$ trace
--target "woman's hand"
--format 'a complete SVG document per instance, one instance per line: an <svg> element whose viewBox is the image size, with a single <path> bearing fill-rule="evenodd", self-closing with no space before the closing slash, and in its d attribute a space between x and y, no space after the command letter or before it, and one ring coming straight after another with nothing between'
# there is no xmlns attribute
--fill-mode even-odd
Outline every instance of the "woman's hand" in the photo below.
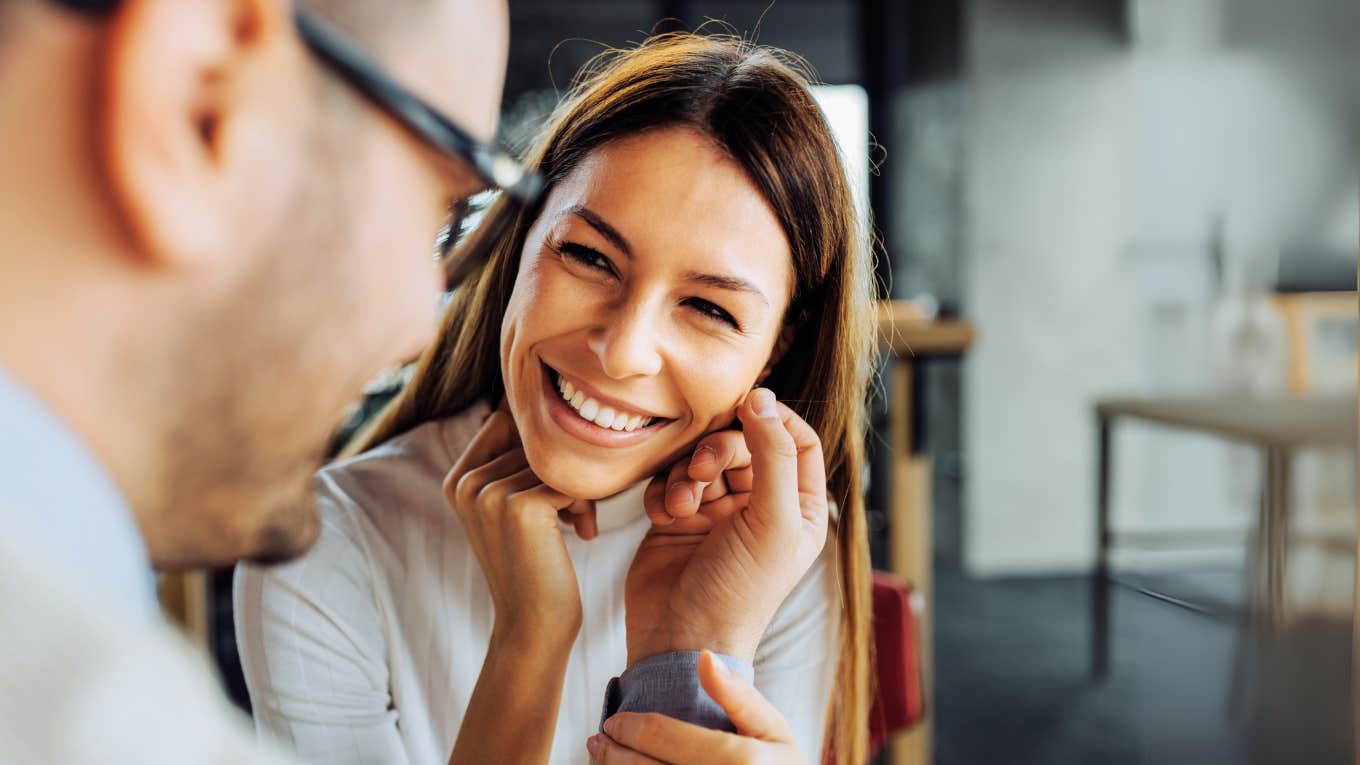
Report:
<svg viewBox="0 0 1360 765"><path fill-rule="evenodd" d="M587 742L587 748L594 762L600 765L647 765L666 762L701 762L715 765L762 764L805 765L806 761L798 749L787 723L775 708L750 684L730 671L709 652L700 657L698 668L702 687L725 711L736 727L736 734L707 729L658 714L619 713L604 722L605 733L592 735Z"/></svg>
<svg viewBox="0 0 1360 765"><path fill-rule="evenodd" d="M668 651L710 649L751 661L760 638L780 604L810 566L825 545L828 513L824 461L819 439L810 426L766 390L757 389L737 408L750 458L749 491L738 491L699 507L696 513L652 527L642 542L627 575L625 588L628 664Z"/></svg>
<svg viewBox="0 0 1360 765"><path fill-rule="evenodd" d="M654 478L644 493L644 506L647 515L654 525L663 526L691 517L702 509L708 515L722 517L748 506L752 484L751 455L742 431L734 428L708 434L698 441L690 454L675 463L670 470Z"/></svg>
<svg viewBox="0 0 1360 765"><path fill-rule="evenodd" d="M591 503L577 502L543 484L529 468L511 417L502 411L492 413L444 480L444 495L456 514L486 578L496 613L492 642L530 640L542 646L544 641L569 646L575 639L583 616L577 580L558 525L559 511L567 510L586 518L593 510Z"/></svg>

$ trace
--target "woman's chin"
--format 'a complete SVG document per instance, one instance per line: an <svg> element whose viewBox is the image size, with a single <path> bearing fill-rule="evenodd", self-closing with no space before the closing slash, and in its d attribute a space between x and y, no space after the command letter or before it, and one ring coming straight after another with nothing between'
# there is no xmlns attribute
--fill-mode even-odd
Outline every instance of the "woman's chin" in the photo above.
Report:
<svg viewBox="0 0 1360 765"><path fill-rule="evenodd" d="M539 468L531 457L530 465L534 472L543 483L557 491L574 498L585 500L598 500L612 496L636 484L643 476L611 471L606 475L597 470L580 466L556 465Z"/></svg>

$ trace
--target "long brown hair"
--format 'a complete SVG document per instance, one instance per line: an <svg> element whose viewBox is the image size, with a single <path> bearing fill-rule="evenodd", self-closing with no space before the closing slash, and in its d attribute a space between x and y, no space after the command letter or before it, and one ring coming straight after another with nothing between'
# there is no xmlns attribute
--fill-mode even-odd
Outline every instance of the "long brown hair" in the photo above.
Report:
<svg viewBox="0 0 1360 765"><path fill-rule="evenodd" d="M708 136L745 170L777 215L791 248L796 284L785 323L794 332L791 344L763 383L817 430L825 452L829 491L838 509L835 523L841 597L842 643L835 688L828 709L828 746L838 763L865 762L869 701L870 567L861 483L866 391L874 339L869 256L841 160L828 126L808 88L811 78L803 64L790 54L730 37L671 34L654 37L635 49L606 51L585 67L525 161L543 174L549 189L569 174L588 154L616 138L659 127L687 126ZM444 314L439 337L423 355L409 385L346 451L353 455L425 422L452 416L481 399L496 399L503 393L498 338L526 235L540 209L517 210L502 198L491 205L482 224L458 246L490 253L485 264L459 289Z"/></svg>

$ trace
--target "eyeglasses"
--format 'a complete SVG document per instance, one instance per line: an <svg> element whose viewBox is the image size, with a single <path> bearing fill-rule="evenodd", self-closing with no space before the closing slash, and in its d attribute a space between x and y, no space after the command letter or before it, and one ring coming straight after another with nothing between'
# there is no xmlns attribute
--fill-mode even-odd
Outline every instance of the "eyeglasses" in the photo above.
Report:
<svg viewBox="0 0 1360 765"><path fill-rule="evenodd" d="M300 38L313 55L361 94L433 148L471 168L481 180L524 205L532 205L542 192L543 179L505 151L477 140L452 120L388 76L379 64L354 41L336 28L298 7L293 16ZM59 4L78 11L105 12L117 7L118 0L58 0ZM474 255L469 262L446 263L446 280L449 289L462 281L482 259ZM449 243L459 235L468 200L458 200L450 211L451 220L440 238ZM441 245L437 257L446 254L449 247Z"/></svg>
<svg viewBox="0 0 1360 765"><path fill-rule="evenodd" d="M526 168L507 152L476 140L455 123L393 80L353 41L333 27L299 8L295 12L295 22L301 38L312 52L364 95L433 147L470 165L484 181L524 203L533 203L542 186L539 176Z"/></svg>

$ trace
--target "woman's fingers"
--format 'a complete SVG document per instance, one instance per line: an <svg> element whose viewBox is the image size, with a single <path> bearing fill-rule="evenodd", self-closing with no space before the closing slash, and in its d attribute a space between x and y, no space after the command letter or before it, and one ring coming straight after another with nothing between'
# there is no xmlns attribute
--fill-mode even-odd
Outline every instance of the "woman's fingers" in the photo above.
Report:
<svg viewBox="0 0 1360 765"><path fill-rule="evenodd" d="M732 485L732 478L750 469L751 456L743 435L739 430L729 429L709 434L698 442L688 462L687 477L696 483L695 493L699 495L701 504L721 498L732 491L749 491L749 481L743 489Z"/></svg>
<svg viewBox="0 0 1360 765"><path fill-rule="evenodd" d="M520 475L527 475L525 482L525 487L510 495L506 501L507 508L512 511L529 507L542 507L550 509L554 512L567 509L578 501L542 483L532 471L526 467Z"/></svg>
<svg viewBox="0 0 1360 765"><path fill-rule="evenodd" d="M701 655L698 664L700 682L704 689L724 710L742 735L766 741L792 743L794 738L787 722L774 706L751 684L731 671L712 652L704 651Z"/></svg>
<svg viewBox="0 0 1360 765"><path fill-rule="evenodd" d="M692 517L707 503L720 499L735 491L749 491L751 487L750 453L742 433L737 430L725 430L709 434L698 441L690 455L672 465L663 475L653 478L644 493L644 508L649 519L657 526L667 526L675 520Z"/></svg>
<svg viewBox="0 0 1360 765"><path fill-rule="evenodd" d="M656 526L666 526L673 523L674 519L665 509L665 494L669 473L664 473L653 478L644 491L643 499L645 512L650 521Z"/></svg>
<svg viewBox="0 0 1360 765"><path fill-rule="evenodd" d="M697 511L699 502L699 492L695 482L689 479L687 475L687 460L681 460L672 466L667 477L664 504L666 512L673 518L680 519L690 517Z"/></svg>
<svg viewBox="0 0 1360 765"><path fill-rule="evenodd" d="M748 492L752 490L753 482L753 471L749 465L739 469L731 469L724 472L722 476L722 480L726 485L727 491L731 493Z"/></svg>
<svg viewBox="0 0 1360 765"><path fill-rule="evenodd" d="M778 404L772 392L765 389L754 389L737 411L744 427L744 436L752 455L753 481L753 507L757 512L751 520L764 526L775 527L789 523L785 513L798 505L798 493L800 489L799 460L800 448L784 424ZM783 542L771 540L775 545Z"/></svg>
<svg viewBox="0 0 1360 765"><path fill-rule="evenodd" d="M491 487L528 469L527 459L522 449L512 447L510 450L493 457L490 461L466 472L455 481L453 472L446 478L445 487L446 496L456 512L464 513L471 512L479 500L486 502L485 495ZM501 483L499 487L502 499L510 485L518 486L518 482L511 484Z"/></svg>
<svg viewBox="0 0 1360 765"><path fill-rule="evenodd" d="M732 514L749 507L751 496L750 492L730 493L713 501L704 503L701 507L699 515L708 518L713 526Z"/></svg>
<svg viewBox="0 0 1360 765"><path fill-rule="evenodd" d="M489 416L471 442L446 476L444 486L446 497L453 501L456 488L468 473L488 463L498 456L514 448L517 443L517 437L512 418L506 412L496 411Z"/></svg>
<svg viewBox="0 0 1360 765"><path fill-rule="evenodd" d="M579 537L584 540L590 540L599 535L594 502L589 500L576 500L568 507L559 511L559 517L571 524Z"/></svg>
<svg viewBox="0 0 1360 765"><path fill-rule="evenodd" d="M804 519L816 523L824 522L826 511L826 483L823 451L817 432L790 408L777 402L768 390L756 388L738 410L745 426L745 434L753 455L752 491L757 493L768 492L769 499L789 500L788 492L793 491L802 499L797 504Z"/></svg>
<svg viewBox="0 0 1360 765"><path fill-rule="evenodd" d="M751 455L741 431L734 429L729 429L708 434L697 443L688 463L688 476L697 482L706 483L718 480L725 471L748 467L751 463Z"/></svg>

